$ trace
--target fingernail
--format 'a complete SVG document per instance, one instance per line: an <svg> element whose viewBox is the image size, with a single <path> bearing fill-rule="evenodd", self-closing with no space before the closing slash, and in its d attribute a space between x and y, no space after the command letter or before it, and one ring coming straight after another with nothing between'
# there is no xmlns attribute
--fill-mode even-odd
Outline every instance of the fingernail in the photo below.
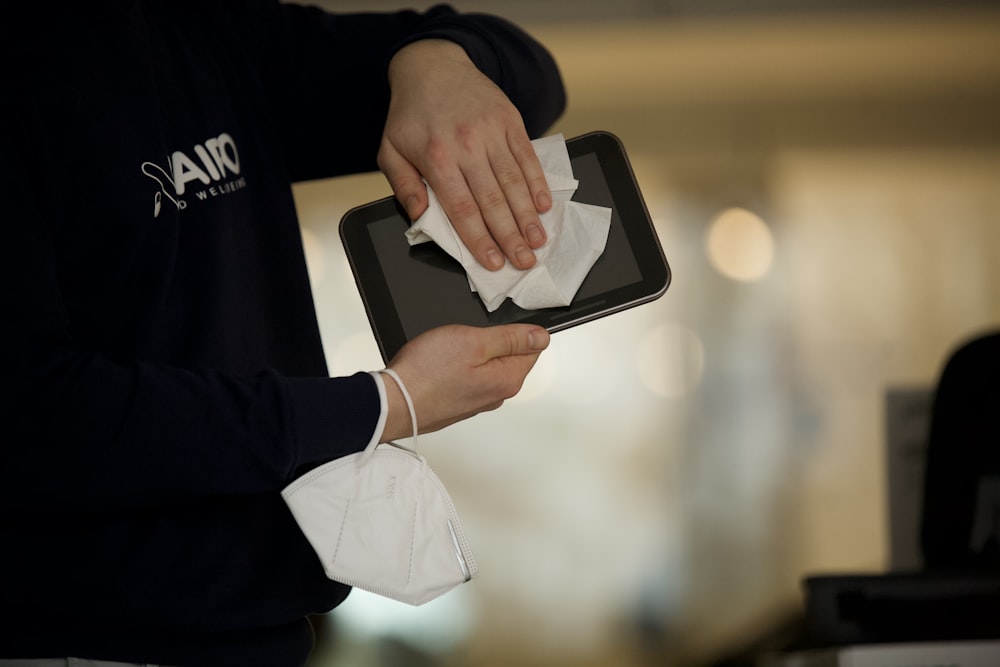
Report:
<svg viewBox="0 0 1000 667"><path fill-rule="evenodd" d="M515 254L517 260L520 265L524 267L530 266L534 261L534 254L525 246L521 246L516 249Z"/></svg>
<svg viewBox="0 0 1000 667"><path fill-rule="evenodd" d="M501 267L503 263L503 259L498 250L494 248L491 248L486 252L487 268L497 269Z"/></svg>
<svg viewBox="0 0 1000 667"><path fill-rule="evenodd" d="M529 331L529 348L532 350L543 350L548 346L550 338L549 333L544 329Z"/></svg>
<svg viewBox="0 0 1000 667"><path fill-rule="evenodd" d="M529 225L526 230L526 235L528 240L532 245L537 247L539 245L544 241L544 236L541 229L538 225Z"/></svg>

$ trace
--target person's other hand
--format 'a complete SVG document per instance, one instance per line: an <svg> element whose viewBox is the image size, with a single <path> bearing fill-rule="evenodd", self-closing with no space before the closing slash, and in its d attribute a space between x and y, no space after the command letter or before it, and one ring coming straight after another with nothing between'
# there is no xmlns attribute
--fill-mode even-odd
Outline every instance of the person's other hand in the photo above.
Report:
<svg viewBox="0 0 1000 667"><path fill-rule="evenodd" d="M412 398L420 433L432 432L485 411L496 409L519 391L527 374L549 342L549 333L539 325L511 324L483 328L455 325L448 325L427 331L406 344L387 365L400 376ZM389 407L388 416L382 438L383 442L412 436L412 424L408 409L400 391L392 379L386 378L385 382Z"/></svg>
<svg viewBox="0 0 1000 667"><path fill-rule="evenodd" d="M530 268L535 262L534 251L545 243L546 235L537 215L552 207L551 194L519 113L501 89L477 69L460 46L449 41L432 39L415 42L398 51L388 66L391 100L377 163L412 221L424 212L429 202L422 176L432 188L461 239L481 265L493 271L502 267L506 256L517 269Z"/></svg>

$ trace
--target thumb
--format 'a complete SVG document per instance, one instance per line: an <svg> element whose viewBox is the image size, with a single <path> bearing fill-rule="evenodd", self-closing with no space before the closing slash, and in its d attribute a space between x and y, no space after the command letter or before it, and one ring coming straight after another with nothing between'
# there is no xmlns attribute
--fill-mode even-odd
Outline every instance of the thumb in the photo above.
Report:
<svg viewBox="0 0 1000 667"><path fill-rule="evenodd" d="M542 326L524 324L512 324L486 328L487 336L485 351L487 361L496 358L531 354L535 354L545 349L549 345L550 335Z"/></svg>
<svg viewBox="0 0 1000 667"><path fill-rule="evenodd" d="M426 187L418 170L395 149L389 141L383 140L377 156L377 164L385 176L396 198L404 208L411 221L415 221L426 210L428 203Z"/></svg>

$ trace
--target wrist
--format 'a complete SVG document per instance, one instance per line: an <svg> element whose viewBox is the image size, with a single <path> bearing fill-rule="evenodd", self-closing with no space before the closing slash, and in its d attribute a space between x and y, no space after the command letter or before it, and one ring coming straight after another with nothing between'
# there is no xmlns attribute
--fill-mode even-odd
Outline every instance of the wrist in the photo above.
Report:
<svg viewBox="0 0 1000 667"><path fill-rule="evenodd" d="M456 43L445 39L429 38L419 40L406 45L397 51L389 61L388 70L388 80L391 88L396 83L408 81L410 77L426 75L430 69L443 62L461 63L465 65L474 66L463 47Z"/></svg>
<svg viewBox="0 0 1000 667"><path fill-rule="evenodd" d="M402 392L397 384L389 377L384 383L387 414L380 442L387 442L410 437L413 429L409 410Z"/></svg>

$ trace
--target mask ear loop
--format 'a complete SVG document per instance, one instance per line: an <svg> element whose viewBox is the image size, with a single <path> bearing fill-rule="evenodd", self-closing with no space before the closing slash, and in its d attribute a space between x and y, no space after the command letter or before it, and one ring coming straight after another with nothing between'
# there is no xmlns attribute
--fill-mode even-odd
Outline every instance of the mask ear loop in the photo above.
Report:
<svg viewBox="0 0 1000 667"><path fill-rule="evenodd" d="M399 448L403 449L420 459L423 465L426 466L426 459L418 452L418 432L417 419L413 402L411 397L400 377L393 369L386 368L375 371L376 373L385 374L391 376L399 388L407 405L411 419L412 429L412 446L408 447L395 443L390 443ZM375 446L369 446L362 457L360 463L366 462L374 452L377 445L375 442Z"/></svg>

